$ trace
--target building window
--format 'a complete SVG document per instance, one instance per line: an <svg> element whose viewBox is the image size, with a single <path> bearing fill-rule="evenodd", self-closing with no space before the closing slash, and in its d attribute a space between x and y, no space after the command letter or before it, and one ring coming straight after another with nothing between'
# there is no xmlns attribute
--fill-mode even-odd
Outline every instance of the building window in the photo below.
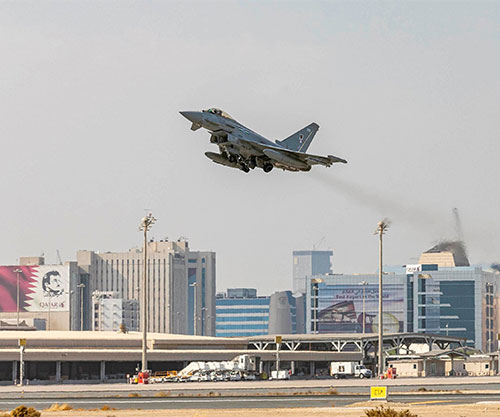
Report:
<svg viewBox="0 0 500 417"><path fill-rule="evenodd" d="M417 369L417 364L413 364L413 369Z"/></svg>

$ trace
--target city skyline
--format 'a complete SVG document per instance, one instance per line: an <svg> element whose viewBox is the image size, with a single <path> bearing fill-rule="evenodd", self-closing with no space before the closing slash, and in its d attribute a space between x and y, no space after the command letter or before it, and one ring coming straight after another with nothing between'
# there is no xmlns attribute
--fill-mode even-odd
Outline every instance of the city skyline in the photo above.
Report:
<svg viewBox="0 0 500 417"><path fill-rule="evenodd" d="M269 7L265 3L223 2L211 4L184 2L119 3L97 2L46 3L28 2L4 3L0 17L0 45L6 65L3 71L0 105L4 143L1 222L0 264L14 264L19 256L45 254L49 262L57 262L56 251L66 260L81 249L125 251L141 244L141 235L136 229L147 208L159 219L149 235L156 238L186 236L199 248L217 252L219 288L255 284L267 294L291 284L293 250L310 249L326 235L320 249L334 250L334 271L372 272L377 270L377 239L372 235L378 221L386 217L393 221L385 240L385 264L410 261L442 238L454 237L452 208L459 208L468 249L472 263L494 262L500 259L500 224L496 221L500 203L497 185L500 181L498 132L500 48L500 3L421 3L281 2ZM342 155L349 164L305 173L256 173L250 176L214 165L202 154L216 150L203 132L189 132L179 110L219 107L271 139L282 139L313 121L321 126L309 149L312 153ZM211 24L223 13L225 25ZM214 54L223 51L225 60L215 59Z"/></svg>

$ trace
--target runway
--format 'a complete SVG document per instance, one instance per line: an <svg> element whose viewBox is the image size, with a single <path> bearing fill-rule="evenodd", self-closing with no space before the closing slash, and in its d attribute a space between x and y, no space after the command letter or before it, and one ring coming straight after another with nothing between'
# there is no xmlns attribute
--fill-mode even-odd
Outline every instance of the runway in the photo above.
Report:
<svg viewBox="0 0 500 417"><path fill-rule="evenodd" d="M104 397L70 398L66 396L47 398L26 398L22 396L15 398L5 398L0 400L0 409L11 409L21 404L34 407L38 409L45 409L54 403L69 404L74 408L89 409L99 409L105 406L118 409L229 409L252 408L286 408L309 407L343 407L351 404L370 400L368 394L339 394L337 395L324 395L296 396L284 395L262 396L236 396L226 397L222 396L184 397L160 397L156 396L148 397L122 396ZM413 405L464 404L471 404L481 402L500 402L500 393L483 393L479 394L449 393L393 394L388 397L391 401Z"/></svg>

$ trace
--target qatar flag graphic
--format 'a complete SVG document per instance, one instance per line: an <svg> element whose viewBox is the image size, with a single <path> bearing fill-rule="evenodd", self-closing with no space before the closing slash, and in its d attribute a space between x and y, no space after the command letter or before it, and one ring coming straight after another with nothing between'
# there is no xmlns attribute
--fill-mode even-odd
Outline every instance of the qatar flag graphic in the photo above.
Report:
<svg viewBox="0 0 500 417"><path fill-rule="evenodd" d="M69 311L69 267L61 265L42 265L38 266L0 266L0 312L17 312L17 295L19 291L19 311L24 312L33 312L48 311L50 306L50 311Z"/></svg>

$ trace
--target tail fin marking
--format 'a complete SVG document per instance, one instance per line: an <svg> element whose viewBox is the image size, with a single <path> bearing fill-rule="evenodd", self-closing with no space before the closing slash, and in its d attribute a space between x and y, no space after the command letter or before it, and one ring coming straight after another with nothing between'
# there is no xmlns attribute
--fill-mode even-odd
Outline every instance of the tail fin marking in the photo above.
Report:
<svg viewBox="0 0 500 417"><path fill-rule="evenodd" d="M290 150L301 152L306 152L310 145L315 135L319 128L319 125L315 123L311 123L311 124L305 127L282 141L275 141L280 145Z"/></svg>

